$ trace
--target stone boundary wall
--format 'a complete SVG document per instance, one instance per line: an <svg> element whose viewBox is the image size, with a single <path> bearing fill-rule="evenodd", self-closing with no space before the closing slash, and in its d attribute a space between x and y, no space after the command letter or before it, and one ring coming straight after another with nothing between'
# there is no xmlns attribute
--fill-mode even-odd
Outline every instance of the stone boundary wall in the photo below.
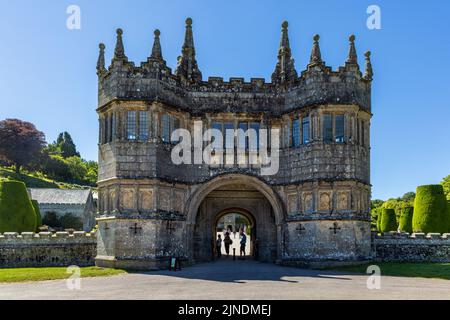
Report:
<svg viewBox="0 0 450 320"><path fill-rule="evenodd" d="M415 233L411 234L405 233L389 232L381 235L374 233L372 235L372 243L375 261L392 262L450 262L450 234L445 234L431 233L427 234L423 233Z"/></svg>
<svg viewBox="0 0 450 320"><path fill-rule="evenodd" d="M96 234L91 234L84 232L74 232L72 235L67 232L59 232L55 233L47 232L41 232L37 234L29 232L20 234L16 233L8 233L0 234L0 268L53 267L65 267L73 265L82 267L87 266L93 266L95 262L97 242Z"/></svg>

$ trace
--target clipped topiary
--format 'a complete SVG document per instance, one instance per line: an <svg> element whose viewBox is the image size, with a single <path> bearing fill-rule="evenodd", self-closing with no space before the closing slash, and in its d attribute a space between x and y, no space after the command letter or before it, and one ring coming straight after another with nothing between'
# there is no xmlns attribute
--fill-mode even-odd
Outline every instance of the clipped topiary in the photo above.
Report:
<svg viewBox="0 0 450 320"><path fill-rule="evenodd" d="M400 211L399 220L399 230L403 232L413 233L412 223L414 208L412 207L405 207L398 210Z"/></svg>
<svg viewBox="0 0 450 320"><path fill-rule="evenodd" d="M398 227L396 217L395 210L393 209L389 209L383 208L381 212L380 232L384 232L397 231Z"/></svg>
<svg viewBox="0 0 450 320"><path fill-rule="evenodd" d="M417 193L414 205L413 224L413 232L436 233L445 233L449 231L450 221L450 216L447 209L447 202L442 185L426 185L417 187Z"/></svg>
<svg viewBox="0 0 450 320"><path fill-rule="evenodd" d="M378 211L377 216L377 231L381 232L381 222L382 212L382 208L378 208L377 211Z"/></svg>
<svg viewBox="0 0 450 320"><path fill-rule="evenodd" d="M42 226L42 218L40 212L38 201L34 200L32 200L32 204L35 211L36 217L36 229L37 229Z"/></svg>
<svg viewBox="0 0 450 320"><path fill-rule="evenodd" d="M36 229L36 214L27 192L25 184L23 182L13 181L0 181L0 233L9 232L34 232Z"/></svg>

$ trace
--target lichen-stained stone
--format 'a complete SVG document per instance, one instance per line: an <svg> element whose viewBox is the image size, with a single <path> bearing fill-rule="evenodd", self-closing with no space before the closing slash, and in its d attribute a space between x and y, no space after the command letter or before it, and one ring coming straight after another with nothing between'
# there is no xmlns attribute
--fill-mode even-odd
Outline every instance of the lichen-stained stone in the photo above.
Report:
<svg viewBox="0 0 450 320"><path fill-rule="evenodd" d="M251 253L258 252L258 260L305 266L316 261L324 264L335 261L359 262L372 258L370 224L370 141L372 64L370 53L366 54L366 67L363 75L357 62L355 39L351 37L349 55L344 65L335 70L327 66L320 51L319 36L314 37L310 62L304 71L298 73L295 68L288 37L288 22L283 23L276 65L270 83L264 79L233 77L228 80L218 77L203 78L194 43L194 25L192 19L187 19L185 40L175 73L168 67L162 55L160 31L156 32L151 56L139 66L128 60L122 40L126 33L118 32L115 54L111 66L106 67L104 62L105 46L101 45L97 68L98 80L99 150L99 223L97 264L141 269L167 267L168 258L176 256L190 263L213 260L213 244L218 217L229 212L238 212L247 216L253 224L251 240L259 244ZM195 135L214 127L223 129L260 128L280 130L279 168L271 175L261 175L261 163L248 165L249 156L259 153L250 147L243 156L214 154L215 165L203 163L203 153L206 142L195 143ZM178 127L189 132L194 143L181 153L191 160L181 164L174 164L172 153L178 141L171 141L171 135ZM202 127L197 133L196 122L201 122ZM236 136L231 140L237 145L240 137ZM324 119L332 119L327 128Z"/></svg>

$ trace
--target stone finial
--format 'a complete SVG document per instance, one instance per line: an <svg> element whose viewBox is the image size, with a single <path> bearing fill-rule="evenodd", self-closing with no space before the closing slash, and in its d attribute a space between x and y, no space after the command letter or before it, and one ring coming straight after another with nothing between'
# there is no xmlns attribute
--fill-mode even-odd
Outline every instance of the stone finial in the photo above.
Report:
<svg viewBox="0 0 450 320"><path fill-rule="evenodd" d="M192 27L192 19L187 17L186 22L186 27L185 40L182 49L182 54L178 61L178 65L176 71L176 75L182 79L188 82L198 82L202 80L202 74L198 68L196 58Z"/></svg>
<svg viewBox="0 0 450 320"><path fill-rule="evenodd" d="M154 41L151 55L151 59L160 60L162 60L162 52L160 40L160 30L156 29L154 32Z"/></svg>
<svg viewBox="0 0 450 320"><path fill-rule="evenodd" d="M106 71L105 66L105 45L102 43L100 43L99 46L99 55L97 63L97 74L100 75L104 72Z"/></svg>
<svg viewBox="0 0 450 320"><path fill-rule="evenodd" d="M278 54L278 59L276 67L274 72L272 75L272 83L279 84L290 83L294 82L297 77L297 73L295 69L295 62L292 57L289 39L288 34L288 22L284 21L282 25L282 30L280 44Z"/></svg>
<svg viewBox="0 0 450 320"><path fill-rule="evenodd" d="M308 67L313 67L319 65L323 65L320 48L319 44L320 36L316 34L313 39L314 41L310 59L310 63L309 63Z"/></svg>
<svg viewBox="0 0 450 320"><path fill-rule="evenodd" d="M355 41L356 37L353 35L352 34L349 38L349 40L350 44L348 57L346 61L347 64L356 64L358 63L357 58L357 54L355 45Z"/></svg>
<svg viewBox="0 0 450 320"><path fill-rule="evenodd" d="M125 53L122 36L123 34L123 30L119 28L119 29L116 30L117 37L115 49L114 54L114 60L127 60Z"/></svg>
<svg viewBox="0 0 450 320"><path fill-rule="evenodd" d="M372 81L373 79L373 71L370 56L371 58L371 52L369 51L368 50L365 54L366 60L366 64L364 78L365 79L368 81Z"/></svg>

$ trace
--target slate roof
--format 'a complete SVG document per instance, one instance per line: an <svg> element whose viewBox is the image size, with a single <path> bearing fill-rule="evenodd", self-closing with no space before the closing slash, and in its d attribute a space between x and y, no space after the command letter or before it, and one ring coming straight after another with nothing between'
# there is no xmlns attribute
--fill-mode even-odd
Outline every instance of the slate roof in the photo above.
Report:
<svg viewBox="0 0 450 320"><path fill-rule="evenodd" d="M60 189L46 189L30 188L29 190L31 198L38 201L39 204L61 204L84 205L87 203L89 195L91 194L91 189L66 190Z"/></svg>

